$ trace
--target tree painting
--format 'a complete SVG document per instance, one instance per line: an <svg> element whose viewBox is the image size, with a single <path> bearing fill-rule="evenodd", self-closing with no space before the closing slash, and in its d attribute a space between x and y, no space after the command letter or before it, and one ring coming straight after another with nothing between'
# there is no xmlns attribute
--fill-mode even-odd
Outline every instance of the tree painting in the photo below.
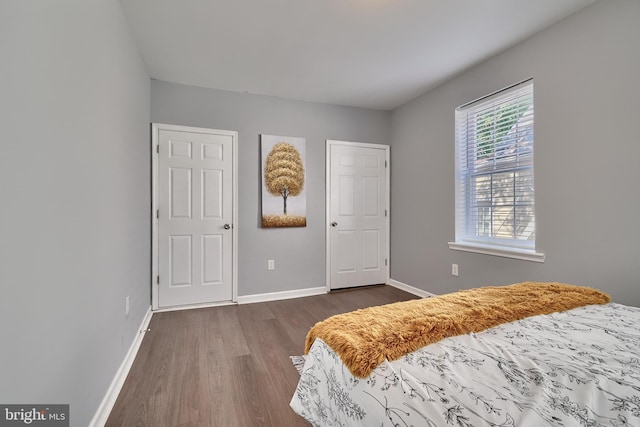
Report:
<svg viewBox="0 0 640 427"><path fill-rule="evenodd" d="M306 227L306 203L304 196L305 173L304 158L300 151L304 152L304 138L281 137L261 135L263 156L262 166L263 170L263 203L262 226L267 228L276 227Z"/></svg>
<svg viewBox="0 0 640 427"><path fill-rule="evenodd" d="M287 198L290 196L296 196L300 194L304 185L304 168L300 154L295 147L285 142L278 142L272 149L266 159L264 175L266 187L270 194L283 196L283 214L287 216Z"/></svg>

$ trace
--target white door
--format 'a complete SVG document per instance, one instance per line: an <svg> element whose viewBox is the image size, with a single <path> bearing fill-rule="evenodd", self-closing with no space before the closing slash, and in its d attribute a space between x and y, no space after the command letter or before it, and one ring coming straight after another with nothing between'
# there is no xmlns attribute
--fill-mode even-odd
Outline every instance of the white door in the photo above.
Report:
<svg viewBox="0 0 640 427"><path fill-rule="evenodd" d="M157 131L157 250L157 308L231 301L233 297L233 250L234 240L233 221L234 217L233 182L234 151L237 132L159 125Z"/></svg>
<svg viewBox="0 0 640 427"><path fill-rule="evenodd" d="M328 177L327 187L329 191L327 202L328 270L330 289L335 289L386 283L388 276L388 164L389 147L381 145L350 143L335 141L327 141Z"/></svg>

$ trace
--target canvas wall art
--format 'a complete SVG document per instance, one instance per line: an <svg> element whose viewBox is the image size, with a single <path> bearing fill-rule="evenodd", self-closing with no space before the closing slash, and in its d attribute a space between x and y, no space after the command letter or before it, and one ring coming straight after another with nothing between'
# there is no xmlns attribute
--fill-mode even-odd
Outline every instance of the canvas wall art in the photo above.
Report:
<svg viewBox="0 0 640 427"><path fill-rule="evenodd" d="M306 227L306 200L305 177L305 138L268 135L261 135L262 219L262 227L266 228L289 227Z"/></svg>

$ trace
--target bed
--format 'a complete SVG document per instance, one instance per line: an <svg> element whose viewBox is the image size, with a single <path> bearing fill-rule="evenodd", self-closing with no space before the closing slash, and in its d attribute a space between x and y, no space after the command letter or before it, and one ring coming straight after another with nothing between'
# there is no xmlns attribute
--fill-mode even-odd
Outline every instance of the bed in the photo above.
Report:
<svg viewBox="0 0 640 427"><path fill-rule="evenodd" d="M347 367L337 352L319 336L312 339L291 404L293 410L315 426L462 426L640 426L640 309L611 302L602 302L559 311L525 317L514 321L504 322L479 332L470 332L437 340L391 360L385 358L366 375L354 375L352 366Z"/></svg>

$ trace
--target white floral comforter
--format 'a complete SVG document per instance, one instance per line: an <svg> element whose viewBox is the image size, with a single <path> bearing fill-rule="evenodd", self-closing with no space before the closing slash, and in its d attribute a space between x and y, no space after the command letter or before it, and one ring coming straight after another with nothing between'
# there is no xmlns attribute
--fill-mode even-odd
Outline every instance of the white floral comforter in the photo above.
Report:
<svg viewBox="0 0 640 427"><path fill-rule="evenodd" d="M337 356L323 341L317 339L310 350L291 404L295 411L315 426L533 426L640 426L640 308L611 303L604 305L594 305L554 314L537 316L499 326L480 333L449 338L422 348L398 360L381 364L365 379L354 378Z"/></svg>

